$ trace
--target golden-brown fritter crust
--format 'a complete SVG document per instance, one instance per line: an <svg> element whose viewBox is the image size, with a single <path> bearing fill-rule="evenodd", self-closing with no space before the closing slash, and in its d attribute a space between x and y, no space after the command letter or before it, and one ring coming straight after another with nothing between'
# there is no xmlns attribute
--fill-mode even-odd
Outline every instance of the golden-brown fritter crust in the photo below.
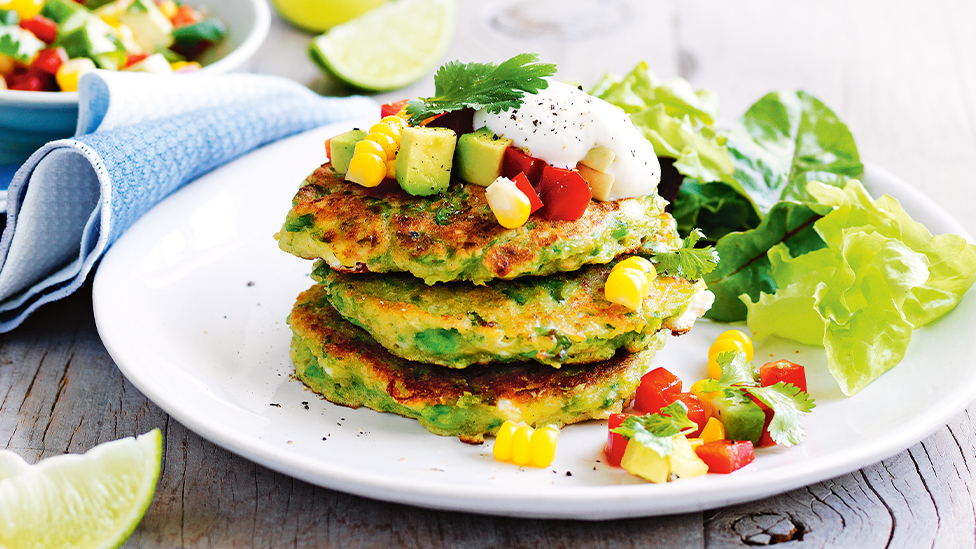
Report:
<svg viewBox="0 0 976 549"><path fill-rule="evenodd" d="M585 264L604 263L623 253L635 253L650 239L675 247L679 245L673 219L664 212L665 202L658 195L604 202L591 201L582 218L576 221L548 221L534 214L523 227L507 230L498 224L487 203L484 187L456 182L438 196L418 197L407 194L391 179L371 189L344 180L327 163L311 174L294 198L282 230L276 235L283 250L307 259L323 259L334 269L346 272L408 272L430 283L464 279L479 284L495 278L509 279L528 274L538 275L574 270Z"/></svg>
<svg viewBox="0 0 976 549"><path fill-rule="evenodd" d="M480 442L486 434L493 434L505 420L522 421L534 426L549 425L561 426L618 412L630 401L641 376L649 370L652 357L664 342L664 334L660 332L656 344L647 350L631 354L621 353L609 360L584 366L568 366L558 370L541 364L525 363L513 366L474 366L461 371L409 361L391 355L364 331L346 322L329 304L322 286L317 284L300 295L288 319L294 333L291 355L299 379L332 402L355 408L361 406L414 418L430 431L441 435L456 436L468 442Z"/></svg>

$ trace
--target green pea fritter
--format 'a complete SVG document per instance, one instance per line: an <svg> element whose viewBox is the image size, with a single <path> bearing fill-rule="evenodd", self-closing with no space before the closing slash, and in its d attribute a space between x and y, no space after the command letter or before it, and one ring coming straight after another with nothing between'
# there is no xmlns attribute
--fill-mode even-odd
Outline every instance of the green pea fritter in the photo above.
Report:
<svg viewBox="0 0 976 549"><path fill-rule="evenodd" d="M320 262L311 276L322 283L331 303L343 317L365 330L392 354L410 360L461 369L472 364L503 363L532 360L558 367L565 364L589 363L609 359L620 349L635 353L653 345L658 332L665 327L678 334L689 330L699 311L692 311L690 322L684 315L696 293L704 291L704 283L676 277L658 276L651 279L649 293L640 312L606 301L604 287L612 265L591 265L574 272L538 277L523 277L513 280L496 280L480 286L459 282L428 285L410 275L338 273Z"/></svg>
<svg viewBox="0 0 976 549"><path fill-rule="evenodd" d="M329 303L324 285L316 285L300 294L288 319L293 335L290 352L298 379L333 403L356 408L363 406L382 412L389 412L416 419L427 429L435 434L458 437L465 442L482 442L486 434L494 434L504 421L524 422L535 427L553 425L558 427L590 419L604 419L628 406L641 377L650 369L653 356L664 343L665 332L658 332L645 350L635 353L619 353L609 360L583 366L568 366L556 369L533 362L510 365L475 366L462 370L408 361L390 354L367 333L344 320Z"/></svg>
<svg viewBox="0 0 976 549"><path fill-rule="evenodd" d="M577 270L581 265L606 263L623 253L636 253L652 240L674 248L680 245L672 217L664 211L666 203L658 194L605 202L591 201L582 217L575 221L551 221L534 213L523 227L508 230L498 223L488 205L483 186L455 182L442 193L431 197L416 197L406 193L391 179L371 189L346 181L326 163L311 173L295 196L283 226L276 235L280 249L306 259L323 259L333 269L345 272L408 272L429 284L458 280L481 284L490 280Z"/></svg>

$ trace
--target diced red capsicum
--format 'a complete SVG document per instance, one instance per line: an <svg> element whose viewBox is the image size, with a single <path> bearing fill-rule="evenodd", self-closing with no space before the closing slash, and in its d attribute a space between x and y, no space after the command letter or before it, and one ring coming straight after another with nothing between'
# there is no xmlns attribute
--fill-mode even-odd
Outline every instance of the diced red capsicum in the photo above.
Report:
<svg viewBox="0 0 976 549"><path fill-rule="evenodd" d="M607 462L612 466L620 466L620 462L625 452L628 439L622 435L610 431L617 429L630 414L621 413L611 414L608 420L608 439L605 452L607 458Z"/></svg>
<svg viewBox="0 0 976 549"><path fill-rule="evenodd" d="M543 160L530 156L517 147L511 146L505 150L503 161L503 175L508 178L513 180L519 173L523 173L533 186L537 186L539 184L544 168L549 165Z"/></svg>
<svg viewBox="0 0 976 549"><path fill-rule="evenodd" d="M581 218L587 207L592 197L591 189L578 171L546 165L543 169L541 177L538 185L539 195L544 205L540 213L545 219L573 221Z"/></svg>
<svg viewBox="0 0 976 549"><path fill-rule="evenodd" d="M807 384L804 367L786 360L779 360L761 365L759 370L761 386L765 387L773 385L780 381L797 386L803 391L807 392Z"/></svg>
<svg viewBox="0 0 976 549"><path fill-rule="evenodd" d="M638 412L646 414L659 412L661 408L675 401L681 392L681 380L665 368L659 367L645 374L641 379L635 395L634 408Z"/></svg>
<svg viewBox="0 0 976 549"><path fill-rule="evenodd" d="M696 447L695 451L699 458L709 466L709 472L727 474L739 469L755 460L753 444L749 441L734 441L722 440L704 443Z"/></svg>
<svg viewBox="0 0 976 549"><path fill-rule="evenodd" d="M6 82L8 89L24 91L55 91L58 89L53 76L35 69L29 69L29 71L11 74L6 76Z"/></svg>
<svg viewBox="0 0 976 549"><path fill-rule="evenodd" d="M710 416L710 411L705 409L705 407L701 400L695 395L689 392L684 392L678 394L675 400L680 400L686 405L688 418L696 423L698 427L696 431L685 436L690 438L694 438L699 436L707 421Z"/></svg>
<svg viewBox="0 0 976 549"><path fill-rule="evenodd" d="M51 75L55 75L62 64L68 60L68 55L62 46L57 48L47 48L39 51L34 57L31 62L30 67L38 71Z"/></svg>
<svg viewBox="0 0 976 549"><path fill-rule="evenodd" d="M397 101L388 103L381 105L381 118L398 114L406 105L409 101L409 99L404 99Z"/></svg>
<svg viewBox="0 0 976 549"><path fill-rule="evenodd" d="M543 204L535 190L528 180L524 173L520 173L511 179L515 184L517 188L525 194L529 200L530 204L530 214L535 212L541 208Z"/></svg>
<svg viewBox="0 0 976 549"><path fill-rule="evenodd" d="M57 37L58 27L56 23L48 18L38 14L28 19L20 20L19 25L20 27L31 32L36 37L47 44L54 42Z"/></svg>
<svg viewBox="0 0 976 549"><path fill-rule="evenodd" d="M771 437L769 433L769 426L773 418L774 414L773 410L767 405L751 394L749 394L750 399L759 406L762 410L765 416L762 433L757 444L760 447L767 447L776 445L776 443Z"/></svg>

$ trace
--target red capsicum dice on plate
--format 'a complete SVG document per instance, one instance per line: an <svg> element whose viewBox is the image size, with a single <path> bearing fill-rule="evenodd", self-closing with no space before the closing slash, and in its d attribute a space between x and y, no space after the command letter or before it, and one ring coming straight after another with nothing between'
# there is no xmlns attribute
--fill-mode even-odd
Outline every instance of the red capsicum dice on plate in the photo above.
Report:
<svg viewBox="0 0 976 549"><path fill-rule="evenodd" d="M385 118L385 117L398 114L406 105L409 101L409 99L404 99L397 101L388 103L381 105L381 118Z"/></svg>
<svg viewBox="0 0 976 549"><path fill-rule="evenodd" d="M769 426L773 418L774 414L773 410L767 405L753 395L749 394L750 399L760 407L765 416L762 433L756 446L763 447L773 446L777 444L771 437L769 433Z"/></svg>
<svg viewBox="0 0 976 549"><path fill-rule="evenodd" d="M665 368L659 367L642 376L635 396L634 409L645 414L659 412L661 408L675 401L681 392L681 380Z"/></svg>
<svg viewBox="0 0 976 549"><path fill-rule="evenodd" d="M6 82L8 89L24 91L56 91L57 87L53 76L35 69L29 69L29 71L11 74L6 77Z"/></svg>
<svg viewBox="0 0 976 549"><path fill-rule="evenodd" d="M797 386L803 391L807 393L807 384L804 367L786 360L778 360L761 365L759 370L760 376L760 384L764 387L774 385L780 381Z"/></svg>
<svg viewBox="0 0 976 549"><path fill-rule="evenodd" d="M543 170L548 164L543 160L530 156L520 149L511 145L505 151L503 161L503 175L508 178L513 180L519 173L523 173L530 183L535 187L540 181Z"/></svg>
<svg viewBox="0 0 976 549"><path fill-rule="evenodd" d="M529 200L530 206L530 214L535 212L541 208L543 204L535 190L529 182L525 174L521 172L512 179L517 188L525 194Z"/></svg>
<svg viewBox="0 0 976 549"><path fill-rule="evenodd" d="M539 194L543 204L540 214L547 219L573 221L581 218L592 197L591 189L578 171L546 165L543 169L538 186Z"/></svg>
<svg viewBox="0 0 976 549"><path fill-rule="evenodd" d="M706 443L696 446L695 451L699 458L709 466L709 472L725 474L735 471L754 461L755 457L753 445L750 441L735 441L721 440Z"/></svg>
<svg viewBox="0 0 976 549"><path fill-rule="evenodd" d="M68 59L66 51L62 46L57 48L47 48L39 51L34 57L31 62L30 67L38 71L51 75L56 75L58 70Z"/></svg>
<svg viewBox="0 0 976 549"><path fill-rule="evenodd" d="M621 460L625 452L628 441L625 436L615 433L609 431L619 427L627 417L631 415L626 413L611 414L608 420L608 439L605 451L608 464L616 467L620 466Z"/></svg>
<svg viewBox="0 0 976 549"><path fill-rule="evenodd" d="M19 26L23 29L30 31L33 35L46 44L50 44L56 40L58 31L58 27L56 23L48 18L38 14L26 19L20 21Z"/></svg>
<svg viewBox="0 0 976 549"><path fill-rule="evenodd" d="M710 410L706 410L705 406L699 398L690 392L684 392L678 394L675 400L680 400L686 405L688 418L696 423L698 427L696 431L685 436L689 438L695 438L699 436L707 421L710 416Z"/></svg>

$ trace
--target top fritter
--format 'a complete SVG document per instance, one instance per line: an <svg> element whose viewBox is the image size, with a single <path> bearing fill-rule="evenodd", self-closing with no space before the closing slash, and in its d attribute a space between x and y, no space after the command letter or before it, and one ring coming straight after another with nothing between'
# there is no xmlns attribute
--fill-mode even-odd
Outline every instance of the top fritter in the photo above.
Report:
<svg viewBox="0 0 976 549"><path fill-rule="evenodd" d="M478 284L497 278L509 279L524 275L539 275L575 270L584 264L605 263L622 254L640 252L645 244L676 248L681 246L671 216L664 212L665 201L655 194L606 202L590 201L581 217L575 221L549 220L534 215L521 227L510 229L500 226L487 203L485 187L457 182L433 197L417 197L404 192L392 179L370 188L345 181L327 163L311 174L297 194L281 231L276 236L282 249L302 258L325 260L334 270L346 272L408 272L430 284L463 279Z"/></svg>

